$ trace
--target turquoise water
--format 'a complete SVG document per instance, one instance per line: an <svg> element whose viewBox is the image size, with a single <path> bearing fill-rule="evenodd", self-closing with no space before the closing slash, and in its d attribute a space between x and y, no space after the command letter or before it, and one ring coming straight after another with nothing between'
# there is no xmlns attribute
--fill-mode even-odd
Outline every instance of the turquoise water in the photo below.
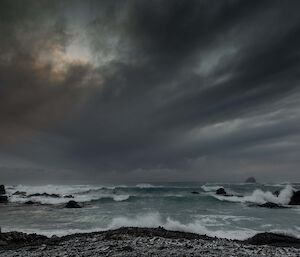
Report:
<svg viewBox="0 0 300 257"><path fill-rule="evenodd" d="M39 186L10 186L6 188L11 202L7 205L0 205L0 225L3 231L17 230L27 232L34 232L49 235L63 235L78 232L84 232L104 230L126 226L133 226L152 227L163 226L168 229L186 231L214 236L238 239L244 239L262 231L280 232L300 237L300 208L296 207L285 209L270 209L254 207L254 203L274 202L284 205L288 203L293 190L300 190L300 184L210 184L183 183L179 184L167 184L155 185L143 184L132 186L92 186L88 185L60 186L55 185ZM25 197L12 195L17 191L24 191L28 194L46 192L60 194L60 198L42 197ZM73 194L75 200L81 203L85 207L81 209L67 209L62 206L71 199L63 198L63 196ZM231 197L217 196L214 191L223 186ZM43 205L24 205L23 203L29 200L41 203ZM271 193L277 190L281 192L278 198ZM193 191L200 194L192 194Z"/></svg>

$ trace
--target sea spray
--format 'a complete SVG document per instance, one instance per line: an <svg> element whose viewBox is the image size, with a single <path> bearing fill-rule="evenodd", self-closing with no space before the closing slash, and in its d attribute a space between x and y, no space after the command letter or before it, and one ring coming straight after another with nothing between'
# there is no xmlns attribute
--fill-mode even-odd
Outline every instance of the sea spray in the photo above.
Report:
<svg viewBox="0 0 300 257"><path fill-rule="evenodd" d="M251 195L243 196L226 196L214 195L214 197L218 199L223 201L240 202L249 202L253 203L262 204L268 202L270 202L284 205L288 204L293 193L293 188L291 185L287 185L284 189L281 190L278 196L278 197L271 192L269 191L264 191L260 189L255 189Z"/></svg>
<svg viewBox="0 0 300 257"><path fill-rule="evenodd" d="M170 217L164 219L160 214L156 212L157 213L151 213L144 215L138 215L134 217L115 217L106 229L114 229L122 227L147 227L151 228L161 226L166 229L176 231L191 232L201 234L205 234L209 236L215 237L234 239L238 239L242 240L250 237L254 235L260 231L249 229L226 230L228 231L220 230L212 230L207 228L204 223L200 220L196 220L192 222L185 224L181 222Z"/></svg>

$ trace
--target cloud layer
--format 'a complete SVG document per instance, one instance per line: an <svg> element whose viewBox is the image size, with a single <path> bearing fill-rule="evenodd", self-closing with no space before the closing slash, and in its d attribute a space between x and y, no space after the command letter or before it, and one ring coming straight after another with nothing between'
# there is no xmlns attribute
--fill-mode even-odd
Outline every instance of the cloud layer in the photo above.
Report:
<svg viewBox="0 0 300 257"><path fill-rule="evenodd" d="M6 181L27 180L65 182L82 182L181 181L198 180L239 181L252 174L263 180L299 180L299 114L300 22L298 1L174 1L47 1L2 1L0 10L0 33L6 36L0 42L0 147L1 173Z"/></svg>

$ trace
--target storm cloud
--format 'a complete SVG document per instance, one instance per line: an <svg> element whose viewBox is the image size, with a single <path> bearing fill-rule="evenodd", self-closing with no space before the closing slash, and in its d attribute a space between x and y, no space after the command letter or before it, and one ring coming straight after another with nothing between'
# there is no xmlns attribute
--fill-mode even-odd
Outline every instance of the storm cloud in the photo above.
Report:
<svg viewBox="0 0 300 257"><path fill-rule="evenodd" d="M0 175L4 181L19 183L42 182L71 183L191 181L240 181L251 174L262 181L299 180L300 128L300 15L300 3L296 1L170 1L14 1L1 1L0 16L0 162Z"/></svg>

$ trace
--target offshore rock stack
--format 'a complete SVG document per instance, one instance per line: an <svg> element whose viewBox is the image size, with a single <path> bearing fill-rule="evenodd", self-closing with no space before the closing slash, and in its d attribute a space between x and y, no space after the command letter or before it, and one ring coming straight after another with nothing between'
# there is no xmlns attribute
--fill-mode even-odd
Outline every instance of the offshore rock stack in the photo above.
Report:
<svg viewBox="0 0 300 257"><path fill-rule="evenodd" d="M5 187L4 185L0 185L0 203L7 203L8 201L8 196L7 198L6 193Z"/></svg>

